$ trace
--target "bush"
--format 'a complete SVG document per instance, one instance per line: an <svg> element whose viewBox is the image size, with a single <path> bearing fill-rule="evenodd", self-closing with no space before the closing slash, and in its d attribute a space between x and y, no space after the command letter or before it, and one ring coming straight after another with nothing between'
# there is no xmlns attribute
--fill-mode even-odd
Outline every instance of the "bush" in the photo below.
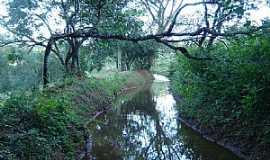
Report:
<svg viewBox="0 0 270 160"><path fill-rule="evenodd" d="M23 95L16 95L9 98L0 109L1 138L0 138L3 143L0 154L3 157L7 159L53 159L57 156L64 155L72 159L75 149L75 139L78 137L71 137L72 127L71 125L75 125L76 123L74 114L70 108L69 104L61 97L47 97L44 95L33 95L29 96Z"/></svg>
<svg viewBox="0 0 270 160"><path fill-rule="evenodd" d="M82 80L68 79L64 84L54 85L41 93L37 91L33 92L15 93L9 96L4 95L0 95L0 159L20 159L24 160L33 159L75 159L76 154L81 145L84 144L84 131L83 127L85 122L89 121L91 115L98 110L102 110L105 107L111 107L115 92L119 91L126 81L124 76L115 75L101 79L91 78Z"/></svg>
<svg viewBox="0 0 270 160"><path fill-rule="evenodd" d="M233 135L244 135L244 137L253 139L259 143L269 143L270 131L269 133L270 113L270 72L269 74L270 66L270 37L258 36L256 37L240 38L236 40L230 40L227 47L222 44L218 44L213 47L206 50L202 50L194 47L191 51L195 54L202 52L209 54L215 60L207 61L202 61L188 60L179 55L178 60L172 67L174 71L171 76L173 87L175 92L183 97L183 100L179 107L182 116L195 119L199 121L204 125L214 128L222 128L221 132Z"/></svg>

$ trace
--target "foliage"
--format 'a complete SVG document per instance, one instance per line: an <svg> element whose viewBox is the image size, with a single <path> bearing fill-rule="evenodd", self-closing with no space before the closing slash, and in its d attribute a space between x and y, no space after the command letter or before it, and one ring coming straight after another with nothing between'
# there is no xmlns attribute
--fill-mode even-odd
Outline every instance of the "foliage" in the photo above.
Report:
<svg viewBox="0 0 270 160"><path fill-rule="evenodd" d="M42 56L39 50L35 50L30 53L25 53L27 52L25 48L20 48L17 46L11 46L0 49L0 93L5 92L14 92L20 90L31 90L39 87L41 81L42 69L40 65L43 60ZM63 72L61 67L59 67L59 62L55 59L50 60L50 72L51 74L50 79L52 82L57 81L63 76Z"/></svg>
<svg viewBox="0 0 270 160"><path fill-rule="evenodd" d="M172 70L171 65L173 62L174 64L177 58L177 57L175 53L168 50L162 49L161 49L154 60L154 63L152 68L151 69L152 72L155 73L160 74L165 76L169 76L169 75L172 71L171 72L171 68Z"/></svg>
<svg viewBox="0 0 270 160"><path fill-rule="evenodd" d="M140 69L150 70L150 69L153 64L154 58L155 58L157 54L156 52L158 47L157 48L157 44L151 41L148 42L143 44L139 43L124 42L120 43L122 58L122 63L125 64L126 69L129 70L133 69L134 70L142 70Z"/></svg>
<svg viewBox="0 0 270 160"><path fill-rule="evenodd" d="M60 85L56 85L49 88L40 93L36 91L35 92L15 93L7 97L2 97L0 100L0 139L1 143L0 148L0 158L7 159L74 159L78 150L83 143L83 132L82 128L85 122L89 119L89 115L93 114L96 111L104 109L103 107L110 107L115 96L114 93L118 92L125 83L125 78L116 74L113 76L109 76L104 79L88 78L84 80L79 80L71 79L66 81ZM87 98L90 100L86 101L81 100L77 101L79 97Z"/></svg>
<svg viewBox="0 0 270 160"><path fill-rule="evenodd" d="M251 26L251 22L243 23L234 23L240 21L244 21L245 12L254 7L255 1L235 1L227 0L205 1L191 4L179 3L174 0L170 1L144 0L52 0L9 0L7 8L8 12L0 21L0 27L4 28L9 36L2 36L0 40L0 136L0 158L19 159L59 159L68 157L74 159L76 149L82 140L80 129L83 123L94 113L110 106L123 85L132 86L129 81L136 84L141 82L139 77L126 74L121 75L117 74L107 77L85 77L84 73L89 73L96 69L100 71L106 63L115 63L119 70L149 70L152 66L160 48L157 44L162 44L171 49L182 52L186 57L197 58L190 56L186 49L180 45L197 43L202 47L207 47L212 45L215 39L220 37L253 32L258 29ZM226 129L249 127L248 132L249 137L259 137L257 141L269 142L269 127L264 125L268 123L269 105L268 101L269 91L269 38L257 34L258 38L253 37L249 39L241 38L234 40L229 40L229 49L220 44L206 50L193 49L194 54L203 55L200 53L214 57L214 61L190 61L180 58L172 68L175 90L184 96L183 105L180 109L182 113L190 117L198 119L203 123L213 126L222 126ZM205 6L198 13L197 24L188 23L193 20L188 18L187 24L181 11L188 7L201 8L197 5ZM144 17L151 16L154 23L150 28L157 28L145 30ZM45 86L50 86L43 93L39 93L41 75ZM252 131L256 126L256 121L264 127L259 127L263 132ZM80 80L69 78L71 74L79 76ZM231 134L243 134L237 130ZM265 20L263 27L269 26ZM53 55L58 59L49 59ZM165 67L170 61L164 61ZM23 90L27 94L18 94ZM140 76L147 76L142 71ZM139 9L143 4L144 10Z"/></svg>
<svg viewBox="0 0 270 160"><path fill-rule="evenodd" d="M94 70L100 71L107 63L114 64L111 68L115 67L119 70L125 71L136 70L144 69L149 70L153 64L154 60L157 55L157 48L158 48L157 44L151 41L144 43L139 43L116 41L107 41L97 40L91 47L87 46L81 48L81 60L82 64L81 66L84 71L88 71L90 72ZM119 54L121 54L121 58L118 59ZM121 63L121 68L118 68L120 65ZM118 65L119 62L119 66Z"/></svg>
<svg viewBox="0 0 270 160"><path fill-rule="evenodd" d="M217 44L211 48L204 50L200 48L194 48L193 51L196 55L201 52L207 53L215 59L211 61L189 61L180 56L178 58L178 62L173 65L174 72L172 74L172 80L174 91L183 97L182 102L179 107L182 116L197 120L202 124L212 128L221 133L224 137L229 136L237 137L241 139L251 140L257 144L261 144L269 143L269 127L268 125L270 121L269 112L270 103L269 98L270 89L269 85L270 81L270 49L269 44L270 40L268 36L256 35L256 37L240 37L237 39L227 41L227 47L222 43Z"/></svg>
<svg viewBox="0 0 270 160"><path fill-rule="evenodd" d="M1 131L1 142L3 142L3 146L1 146L1 151L0 155L6 159L52 159L63 156L71 158L74 157L75 145L80 141L79 134L75 135L72 135L72 125L75 125L79 122L71 108L70 104L64 96L48 96L37 93L32 95L30 91L28 95L21 95L23 94L12 95L4 104L0 109L1 119L0 117Z"/></svg>

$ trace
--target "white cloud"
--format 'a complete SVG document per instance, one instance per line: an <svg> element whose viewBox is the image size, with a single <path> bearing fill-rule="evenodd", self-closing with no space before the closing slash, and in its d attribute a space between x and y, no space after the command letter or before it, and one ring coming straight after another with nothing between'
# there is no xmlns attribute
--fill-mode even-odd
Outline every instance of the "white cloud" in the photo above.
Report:
<svg viewBox="0 0 270 160"><path fill-rule="evenodd" d="M251 16L251 20L255 21L256 23L260 23L260 21L266 18L270 18L270 8L266 6L261 6L258 10L250 12Z"/></svg>
<svg viewBox="0 0 270 160"><path fill-rule="evenodd" d="M5 0L0 0L0 17L3 16L7 16L6 2Z"/></svg>

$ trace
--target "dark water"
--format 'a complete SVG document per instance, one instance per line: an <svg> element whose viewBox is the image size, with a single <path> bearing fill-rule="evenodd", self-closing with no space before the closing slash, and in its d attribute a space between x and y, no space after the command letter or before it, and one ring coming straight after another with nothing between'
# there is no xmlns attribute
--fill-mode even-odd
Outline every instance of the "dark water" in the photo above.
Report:
<svg viewBox="0 0 270 160"><path fill-rule="evenodd" d="M197 134L190 129L181 124L177 119L177 111L175 108L175 101L168 89L169 82L163 77L156 76L159 80L156 79L153 84L141 91L136 93L121 97L115 105L115 110L111 112L91 126L96 128L92 130L92 137L94 141L93 153L94 159L115 160L119 159L136 160L141 160L145 159L154 160L220 160L240 160L231 153L216 145L208 142L203 139Z"/></svg>

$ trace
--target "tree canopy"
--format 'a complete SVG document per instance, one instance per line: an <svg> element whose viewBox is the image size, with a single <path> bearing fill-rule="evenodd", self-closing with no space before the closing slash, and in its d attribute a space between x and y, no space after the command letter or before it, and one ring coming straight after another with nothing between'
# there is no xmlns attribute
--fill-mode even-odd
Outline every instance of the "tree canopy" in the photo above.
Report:
<svg viewBox="0 0 270 160"><path fill-rule="evenodd" d="M189 1L183 0L179 1L173 0L74 0L46 0L42 1L34 0L12 0L8 2L8 16L1 19L1 26L8 30L12 35L8 40L1 41L1 47L15 43L21 45L28 46L31 50L33 47L40 46L45 48L43 72L44 84L48 84L48 59L51 52L55 53L62 65L64 65L67 72L80 72L80 67L79 56L81 45L93 45L100 41L114 40L127 41L134 43L140 43L146 41L152 41L158 44L161 44L174 50L179 51L188 58L200 60L203 59L212 59L206 55L201 55L195 56L190 54L186 48L189 45L196 45L200 47L208 47L212 45L216 39L220 40L224 37L230 37L240 35L248 35L263 28L260 26L253 26L248 15L248 11L255 8L262 2L258 2L251 0L243 0L239 1L229 0L199 0ZM59 45L65 45L68 50L64 51L59 49Z"/></svg>

